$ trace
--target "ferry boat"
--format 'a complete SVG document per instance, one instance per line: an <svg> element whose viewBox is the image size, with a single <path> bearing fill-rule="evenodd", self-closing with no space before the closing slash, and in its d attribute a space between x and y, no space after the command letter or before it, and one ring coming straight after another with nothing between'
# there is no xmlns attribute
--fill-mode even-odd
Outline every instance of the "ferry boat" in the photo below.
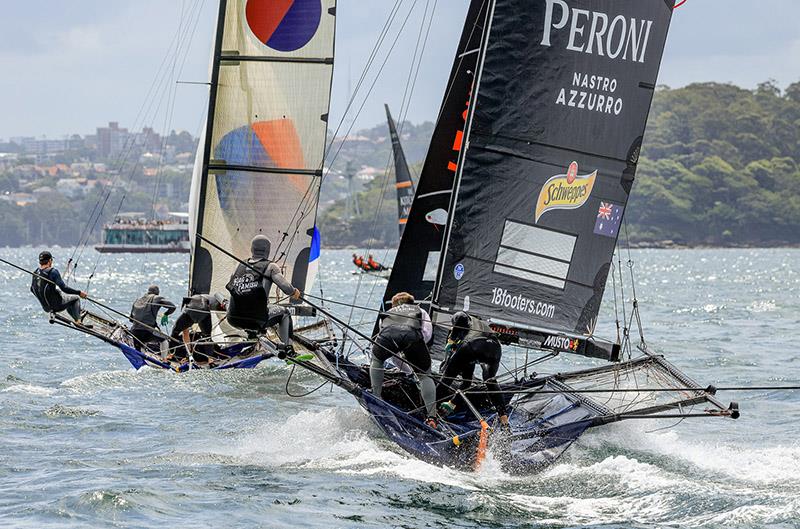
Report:
<svg viewBox="0 0 800 529"><path fill-rule="evenodd" d="M170 212L162 219L148 219L141 213L122 213L115 216L113 222L104 226L102 234L103 243L94 247L97 251L103 253L186 253L190 252L188 213L178 212Z"/></svg>

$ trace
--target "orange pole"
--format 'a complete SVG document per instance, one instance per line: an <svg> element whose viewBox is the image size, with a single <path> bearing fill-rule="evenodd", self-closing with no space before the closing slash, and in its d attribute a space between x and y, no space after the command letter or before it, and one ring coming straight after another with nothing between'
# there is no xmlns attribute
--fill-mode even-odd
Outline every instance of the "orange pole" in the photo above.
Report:
<svg viewBox="0 0 800 529"><path fill-rule="evenodd" d="M482 463L485 458L488 445L488 431L489 425L483 420L480 421L481 427L481 431L479 435L479 439L474 466L474 470L477 471L479 470Z"/></svg>

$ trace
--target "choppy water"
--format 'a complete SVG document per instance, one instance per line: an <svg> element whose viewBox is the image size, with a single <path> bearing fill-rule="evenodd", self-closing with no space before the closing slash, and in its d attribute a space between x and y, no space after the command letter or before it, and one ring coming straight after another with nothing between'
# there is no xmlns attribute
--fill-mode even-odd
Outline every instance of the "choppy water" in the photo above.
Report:
<svg viewBox="0 0 800 529"><path fill-rule="evenodd" d="M800 447L797 440L800 394L771 392L720 395L741 402L742 419L683 423L666 430L653 431L669 424L646 422L615 425L585 434L558 464L539 475L522 478L505 476L489 463L477 475L442 469L414 460L386 441L346 394L326 388L304 399L289 398L284 391L288 369L279 363L266 363L252 371L172 373L153 370L133 371L119 351L49 324L27 291L28 277L0 266L0 526L26 527L83 526L165 527L725 527L800 527ZM799 338L800 250L648 250L633 252L648 341L703 384L800 384ZM165 294L177 300L185 288L186 256L148 256L104 257L90 290L122 311L152 280L160 283ZM348 252L323 253L323 287L327 297L349 300L359 278L350 274ZM37 250L0 250L1 256L33 267ZM289 390L298 393L315 388L316 380L305 374L293 378ZM57 250L55 258L63 264L68 250ZM360 285L364 297L372 291L370 282ZM564 362L584 366L588 361L576 358ZM607 330L612 308L605 306Z"/></svg>

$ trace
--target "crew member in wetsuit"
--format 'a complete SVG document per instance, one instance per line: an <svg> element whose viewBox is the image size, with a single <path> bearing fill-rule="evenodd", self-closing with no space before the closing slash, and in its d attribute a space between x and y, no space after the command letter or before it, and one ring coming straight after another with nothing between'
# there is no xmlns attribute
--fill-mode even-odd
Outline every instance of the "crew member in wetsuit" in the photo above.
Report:
<svg viewBox="0 0 800 529"><path fill-rule="evenodd" d="M160 295L160 288L156 285L149 286L146 294L135 301L132 306L130 316L132 323L130 330L130 334L135 338L137 347L144 347L153 350L148 344L152 342L161 342L162 338L153 333L152 329L157 328L157 322L158 314L161 308L166 309L161 319L161 326L166 327L169 315L175 312L176 306L171 302Z"/></svg>
<svg viewBox="0 0 800 529"><path fill-rule="evenodd" d="M382 264L375 261L374 260L372 254L369 254L367 263L370 268L371 269L377 271L383 271L387 269Z"/></svg>
<svg viewBox="0 0 800 529"><path fill-rule="evenodd" d="M70 287L66 285L57 269L53 267L53 258L50 251L42 251L39 255L39 267L34 271L30 290L40 303L44 311L54 313L66 311L72 319L75 324L90 328L92 327L81 323L81 312L80 299L88 297L87 293Z"/></svg>
<svg viewBox="0 0 800 529"><path fill-rule="evenodd" d="M422 399L425 405L427 416L426 422L431 428L436 428L435 385L430 373L431 359L426 343L432 337L432 327L429 314L414 303L413 295L405 292L401 292L392 296L392 308L382 315L380 330L374 340L370 370L372 392L376 397L381 398L386 360L396 355L401 356L411 367L416 375Z"/></svg>
<svg viewBox="0 0 800 529"><path fill-rule="evenodd" d="M227 316L228 323L237 328L256 333L261 333L271 326L278 325L278 334L283 346L287 347L291 344L292 320L289 311L284 307L269 304L269 293L274 283L286 294L297 300L301 297L300 291L281 275L278 265L269 260L271 242L266 236L258 235L251 240L251 257L246 261L251 267L240 264L232 275L226 287L231 295Z"/></svg>
<svg viewBox="0 0 800 529"><path fill-rule="evenodd" d="M198 362L205 362L209 361L213 352L213 344L211 340L212 326L211 311L225 311L227 305L224 297L220 292L213 295L203 294L193 295L184 307L182 312L176 321L170 337L173 342L185 346L176 348L174 355L179 358L185 358L188 351L192 351L194 360ZM200 332L198 337L200 341L193 349L190 330L194 323L198 325Z"/></svg>
<svg viewBox="0 0 800 529"><path fill-rule="evenodd" d="M489 396L502 425L508 426L507 408L496 379L502 353L501 345L496 334L485 321L461 311L454 314L451 320L452 326L447 342L451 353L443 364L441 381L437 387L437 399L442 401L451 397L450 407L456 408L459 399L453 399L456 389L465 392L473 385L475 368L480 362L482 370L482 378L489 392ZM455 383L460 375L461 383Z"/></svg>

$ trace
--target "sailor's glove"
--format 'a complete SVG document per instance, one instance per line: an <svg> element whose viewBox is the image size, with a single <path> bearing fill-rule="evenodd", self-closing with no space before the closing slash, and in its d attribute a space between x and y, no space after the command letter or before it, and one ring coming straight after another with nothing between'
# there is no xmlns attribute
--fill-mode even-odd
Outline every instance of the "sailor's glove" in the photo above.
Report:
<svg viewBox="0 0 800 529"><path fill-rule="evenodd" d="M168 325L169 319L167 314L163 314L160 321L160 325L163 327L165 327Z"/></svg>

